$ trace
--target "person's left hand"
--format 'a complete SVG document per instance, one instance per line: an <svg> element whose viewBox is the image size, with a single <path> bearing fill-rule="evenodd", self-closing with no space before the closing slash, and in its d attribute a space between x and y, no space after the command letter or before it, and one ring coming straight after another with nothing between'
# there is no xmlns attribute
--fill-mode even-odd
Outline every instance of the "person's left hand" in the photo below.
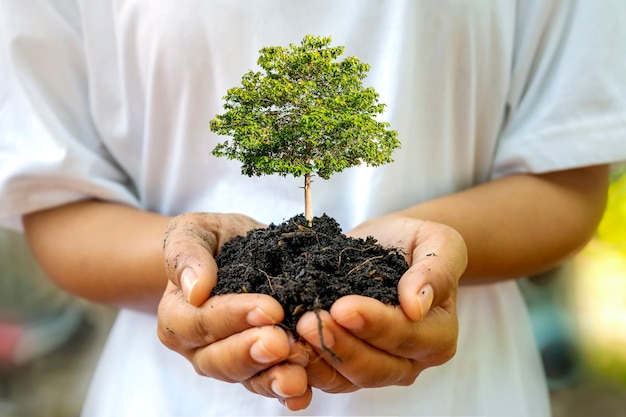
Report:
<svg viewBox="0 0 626 417"><path fill-rule="evenodd" d="M401 247L405 253L411 268L402 276L398 286L400 307L386 305L372 298L354 295L343 297L335 302L329 312L307 313L299 320L297 331L312 347L307 368L309 384L329 393L350 392L361 388L412 384L424 369L444 363L455 355L458 332L458 322L456 312L456 298L459 279L467 266L467 250L463 239L457 231L442 224L394 215L390 215L369 221L352 230L349 235L356 237L374 236L382 245Z"/></svg>

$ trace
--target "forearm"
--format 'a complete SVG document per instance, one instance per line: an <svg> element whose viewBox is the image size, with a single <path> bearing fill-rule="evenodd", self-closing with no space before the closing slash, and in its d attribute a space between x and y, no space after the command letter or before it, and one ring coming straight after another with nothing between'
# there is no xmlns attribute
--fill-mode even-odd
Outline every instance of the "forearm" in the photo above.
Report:
<svg viewBox="0 0 626 417"><path fill-rule="evenodd" d="M24 217L25 232L31 248L46 272L59 286L76 295L99 302L154 312L167 282L164 265L162 244L164 231L171 218L125 206L96 201L84 201L30 214Z"/></svg>
<svg viewBox="0 0 626 417"><path fill-rule="evenodd" d="M401 212L406 215L447 224L460 232L466 242L469 260L467 269L461 280L464 284L520 277L544 271L559 264L583 247L594 232L604 210L608 183L608 169L605 165L539 175L515 175L506 177L457 193L414 206Z"/></svg>

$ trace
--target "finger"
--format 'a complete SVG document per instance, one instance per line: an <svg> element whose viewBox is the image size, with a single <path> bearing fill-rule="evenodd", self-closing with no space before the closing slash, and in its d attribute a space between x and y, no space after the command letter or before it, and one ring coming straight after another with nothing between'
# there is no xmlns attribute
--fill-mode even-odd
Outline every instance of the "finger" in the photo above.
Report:
<svg viewBox="0 0 626 417"><path fill-rule="evenodd" d="M407 385L413 382L421 370L417 363L408 359L390 355L355 337L332 320L329 312L322 311L317 315L309 312L303 316L298 323L298 333L313 346L329 365L333 366L343 377L358 387L376 387L392 385ZM319 325L318 317L321 322L321 332Z"/></svg>
<svg viewBox="0 0 626 417"><path fill-rule="evenodd" d="M197 215L189 213L174 218L170 223L165 233L164 240L164 254L166 271L171 282L183 290L186 300L194 306L198 306L208 298L212 289L217 284L217 266L213 257L217 253L218 245L218 239L216 234L217 224L212 227L205 227L207 223L199 223Z"/></svg>
<svg viewBox="0 0 626 417"><path fill-rule="evenodd" d="M306 367L309 363L309 356L311 352L311 348L306 346L303 342L294 340L293 335L289 334L289 338L291 345L291 351L285 363L276 365L243 382L243 385L253 392L270 397L275 397L285 406L290 410L295 411L305 409L310 403L312 399L312 392Z"/></svg>
<svg viewBox="0 0 626 417"><path fill-rule="evenodd" d="M249 329L208 345L200 347L194 350L191 359L195 369L199 374L228 382L242 382L278 363L285 361L289 354L289 343L287 335L281 328L274 326L264 326Z"/></svg>
<svg viewBox="0 0 626 417"><path fill-rule="evenodd" d="M281 401L282 404L286 406L289 410L293 411L297 411L302 410L308 407L312 400L312 391L310 385L304 394L300 396L295 397L287 398Z"/></svg>
<svg viewBox="0 0 626 417"><path fill-rule="evenodd" d="M304 368L308 366L310 358L311 350L310 346L308 346L302 340L296 341L291 331L288 335L289 336L290 346L291 346L289 355L286 362L293 364L298 365Z"/></svg>
<svg viewBox="0 0 626 417"><path fill-rule="evenodd" d="M159 306L158 317L158 335L163 344L186 357L193 365L199 374L230 382L239 382L245 380L275 364L291 358L294 362L303 361L301 352L297 352L285 331L273 325L283 320L283 310L279 303L270 296L259 294L231 294L212 297L198 309L184 301L184 294L170 281Z"/></svg>
<svg viewBox="0 0 626 417"><path fill-rule="evenodd" d="M431 307L440 305L455 297L459 279L467 265L467 250L463 239L457 231L445 225L429 222L423 222L416 234L416 242L412 254L411 265L409 269L400 280L398 286L398 293L400 304L405 314L412 320L421 320L426 316Z"/></svg>
<svg viewBox="0 0 626 417"><path fill-rule="evenodd" d="M347 330L353 335L380 350L392 355L419 361L425 366L430 366L443 363L451 358L456 351L456 345L458 334L458 321L452 301L433 308L425 319L416 322L410 319L403 313L402 309L384 304L374 299L355 295L350 295L339 299L333 304L330 313L335 322Z"/></svg>
<svg viewBox="0 0 626 417"><path fill-rule="evenodd" d="M193 349L227 338L239 332L258 326L272 325L281 322L284 316L282 308L278 302L270 296L259 294L231 294L212 297L199 308L194 307L186 302L180 289L170 282L161 300L158 311L158 336L167 347L184 355L189 359Z"/></svg>
<svg viewBox="0 0 626 417"><path fill-rule="evenodd" d="M252 392L268 397L283 399L294 398L308 396L307 391L310 391L307 374L304 368L298 365L283 363L274 366L242 382L245 387Z"/></svg>
<svg viewBox="0 0 626 417"><path fill-rule="evenodd" d="M309 363L306 368L310 385L328 393L344 393L353 392L359 389L359 387L355 385L338 372L336 368L332 366L316 353L309 353Z"/></svg>

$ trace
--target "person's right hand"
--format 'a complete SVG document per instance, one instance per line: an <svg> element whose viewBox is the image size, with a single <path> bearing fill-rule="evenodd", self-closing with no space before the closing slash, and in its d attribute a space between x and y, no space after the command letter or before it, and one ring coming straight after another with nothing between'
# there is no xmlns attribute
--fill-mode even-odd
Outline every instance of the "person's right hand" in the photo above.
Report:
<svg viewBox="0 0 626 417"><path fill-rule="evenodd" d="M308 356L300 344L294 343L283 329L274 325L281 322L284 314L281 306L273 297L260 294L232 294L208 297L217 280L217 266L214 259L223 243L254 228L265 226L243 215L231 214L188 213L174 218L166 230L164 241L164 255L169 282L159 305L158 314L158 335L163 344L182 355L189 360L198 374L228 382L240 382L251 391L262 395L276 398L291 409L302 409L310 403L311 393L305 369L308 363Z"/></svg>

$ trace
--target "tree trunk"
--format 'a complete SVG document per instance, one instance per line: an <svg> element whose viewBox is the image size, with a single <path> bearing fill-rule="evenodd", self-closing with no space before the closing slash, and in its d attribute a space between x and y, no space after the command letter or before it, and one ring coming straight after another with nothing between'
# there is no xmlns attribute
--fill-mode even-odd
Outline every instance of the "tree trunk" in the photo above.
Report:
<svg viewBox="0 0 626 417"><path fill-rule="evenodd" d="M313 226L312 225L313 217L312 211L311 190L311 174L305 174L304 177L305 211L305 218L307 221L309 227Z"/></svg>

